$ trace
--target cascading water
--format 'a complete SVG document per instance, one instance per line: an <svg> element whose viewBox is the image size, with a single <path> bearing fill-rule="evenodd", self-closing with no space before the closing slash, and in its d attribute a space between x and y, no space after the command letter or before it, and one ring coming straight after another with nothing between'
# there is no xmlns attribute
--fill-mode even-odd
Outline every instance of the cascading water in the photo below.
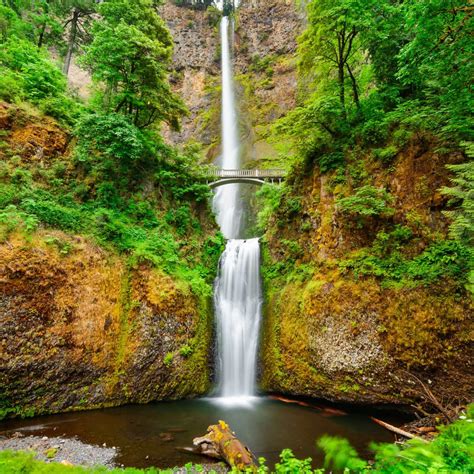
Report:
<svg viewBox="0 0 474 474"><path fill-rule="evenodd" d="M243 211L239 185L231 184L220 187L214 196L213 205L221 230L228 241L219 263L219 272L215 285L214 300L217 323L218 375L218 393L220 397L244 399L255 394L255 384L258 340L262 298L259 269L260 259L259 242L257 238L244 240L240 239L242 231ZM223 17L221 21L222 81L222 153L221 164L224 169L240 169L238 121L235 104L229 31L233 26L228 17Z"/></svg>
<svg viewBox="0 0 474 474"><path fill-rule="evenodd" d="M215 287L215 303L217 322L219 365L218 371L219 391L221 396L226 397L251 396L255 394L256 357L258 342L259 324L261 308L261 291L259 269L260 262L259 243L257 238L245 240L230 240L221 258L220 271Z"/></svg>
<svg viewBox="0 0 474 474"><path fill-rule="evenodd" d="M222 147L221 166L225 169L239 169L240 163L238 125L235 103L229 31L233 25L225 15L221 20L221 59L222 81L222 106L221 115L222 137ZM230 184L217 189L213 202L213 207L217 217L217 221L224 236L230 239L240 237L243 208L240 198L240 186L236 184Z"/></svg>

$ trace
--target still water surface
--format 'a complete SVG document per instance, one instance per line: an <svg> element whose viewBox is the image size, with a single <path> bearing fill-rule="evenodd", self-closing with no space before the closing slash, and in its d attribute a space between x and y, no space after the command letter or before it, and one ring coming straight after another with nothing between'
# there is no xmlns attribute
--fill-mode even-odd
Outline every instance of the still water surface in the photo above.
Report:
<svg viewBox="0 0 474 474"><path fill-rule="evenodd" d="M118 462L126 466L143 467L165 467L183 465L188 462L207 462L206 458L179 451L180 447L191 446L193 437L203 435L208 425L213 424L222 419L228 423L240 439L247 444L257 457L263 456L272 463L276 462L282 449L291 448L298 457L312 457L316 465L321 463L322 457L315 447L315 440L325 434L348 438L360 453L367 454L367 446L372 441L392 441L391 435L362 414L335 415L315 408L285 403L269 398L261 398L250 403L237 405L233 404L217 403L211 399L203 399L135 405L89 411L39 417L27 420L8 420L0 423L0 432L21 430L24 434L75 437L86 443L114 446L119 449Z"/></svg>

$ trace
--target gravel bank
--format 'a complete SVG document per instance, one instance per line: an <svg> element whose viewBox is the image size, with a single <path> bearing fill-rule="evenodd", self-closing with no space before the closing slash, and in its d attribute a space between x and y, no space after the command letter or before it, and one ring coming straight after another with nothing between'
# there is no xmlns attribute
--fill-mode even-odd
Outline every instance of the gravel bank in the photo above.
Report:
<svg viewBox="0 0 474 474"><path fill-rule="evenodd" d="M16 433L9 438L0 436L0 450L5 450L26 451L31 450L35 452L37 459L48 462L59 462L70 463L74 465L80 465L89 467L99 465L110 467L115 467L114 461L118 450L113 447L112 448L86 444L74 438L28 436L24 436L20 433Z"/></svg>

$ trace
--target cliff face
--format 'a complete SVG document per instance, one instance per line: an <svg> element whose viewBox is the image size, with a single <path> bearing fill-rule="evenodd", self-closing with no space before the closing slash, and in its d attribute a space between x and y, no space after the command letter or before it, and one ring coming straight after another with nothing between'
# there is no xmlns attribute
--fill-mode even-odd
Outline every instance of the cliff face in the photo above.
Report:
<svg viewBox="0 0 474 474"><path fill-rule="evenodd" d="M208 147L217 140L219 132L218 109L212 104L215 97L211 89L217 85L220 68L220 43L218 27L219 17L211 11L201 11L177 6L170 2L166 2L161 8L160 13L167 24L174 39L173 71L171 78L175 91L183 98L189 110L189 114L182 122L180 132L166 131L166 137L174 144L181 145L191 142L199 142Z"/></svg>
<svg viewBox="0 0 474 474"><path fill-rule="evenodd" d="M210 289L201 284L200 292L182 277L165 274L160 267L134 260L125 252L119 253L110 243L99 246L96 239L54 229L56 207L52 203L48 209L50 225L38 225L38 218L29 217L31 226L24 223L21 209L23 198L12 204L12 185L21 195L29 185L31 193L50 192L53 178L52 169L62 169L60 177L75 176L71 157L73 144L68 133L53 120L20 107L0 102L0 125L2 129L0 205L0 417L48 413L166 399L192 397L206 393L210 387L212 320ZM202 231L190 238L205 239L215 233L214 224L205 212L195 215ZM197 264L200 257L193 254L191 264Z"/></svg>
<svg viewBox="0 0 474 474"><path fill-rule="evenodd" d="M240 89L240 113L244 159L250 167L266 167L268 162L274 163L278 156L279 150L269 136L268 129L272 122L283 116L296 105L297 86L295 53L296 49L296 38L302 30L303 20L302 13L292 0L244 0L237 12L237 24L235 40L235 65L236 81Z"/></svg>
<svg viewBox="0 0 474 474"><path fill-rule="evenodd" d="M472 334L474 310L471 299L464 289L447 277L431 284L421 282L391 283L376 277L356 276L340 264L372 245L378 233L387 226L404 226L412 236L404 251L417 255L435 238L446 234L448 223L442 212L446 202L437 189L449 183L445 165L461 160L458 154L436 154L437 142L416 138L398 155L388 168L370 157L357 156L348 166L346 184L339 184L335 172L322 175L314 169L299 181L291 183L287 202L294 200L299 203L289 212L285 203L274 215L264 238L264 274L266 278L266 306L262 349L263 387L267 390L347 402L409 404L426 398L422 386L413 376L425 383L441 401L471 399L474 380ZM388 219L378 218L361 226L351 222L338 211L335 201L338 196L347 194L351 173L359 179L372 179L376 186L384 186L393 196L395 213ZM358 176L353 167L358 162Z"/></svg>
<svg viewBox="0 0 474 474"><path fill-rule="evenodd" d="M83 238L69 236L57 231L41 231L30 239L16 233L0 246L0 279L1 401L4 414L55 412L161 399L170 399L203 394L209 387L208 353L211 333L210 310L207 299L194 296L187 285L146 266L128 268L121 259L104 251Z"/></svg>
<svg viewBox="0 0 474 474"><path fill-rule="evenodd" d="M285 0L243 0L236 14L234 34L234 68L239 108L243 161L250 162L270 157L275 158L276 151L267 138L266 126L295 106L296 92L296 71L294 57L297 36L301 30L302 15L293 2ZM161 14L166 21L175 41L173 82L176 90L183 98L190 111L189 116L183 120L181 133L166 131L167 139L179 145L192 142L201 143L208 161L214 160L220 152L220 17L213 10L201 11L180 7L168 2L161 8Z"/></svg>

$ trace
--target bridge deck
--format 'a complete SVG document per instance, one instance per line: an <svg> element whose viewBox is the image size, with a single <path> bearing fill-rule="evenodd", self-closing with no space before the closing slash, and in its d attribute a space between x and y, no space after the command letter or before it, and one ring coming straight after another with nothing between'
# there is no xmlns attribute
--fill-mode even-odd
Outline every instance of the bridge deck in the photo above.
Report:
<svg viewBox="0 0 474 474"><path fill-rule="evenodd" d="M282 179L286 177L286 171L281 169L266 169L262 170L256 169L220 169L216 168L214 169L210 169L205 172L207 178L212 179L212 178L217 179L227 178L232 179L246 178L263 179Z"/></svg>

